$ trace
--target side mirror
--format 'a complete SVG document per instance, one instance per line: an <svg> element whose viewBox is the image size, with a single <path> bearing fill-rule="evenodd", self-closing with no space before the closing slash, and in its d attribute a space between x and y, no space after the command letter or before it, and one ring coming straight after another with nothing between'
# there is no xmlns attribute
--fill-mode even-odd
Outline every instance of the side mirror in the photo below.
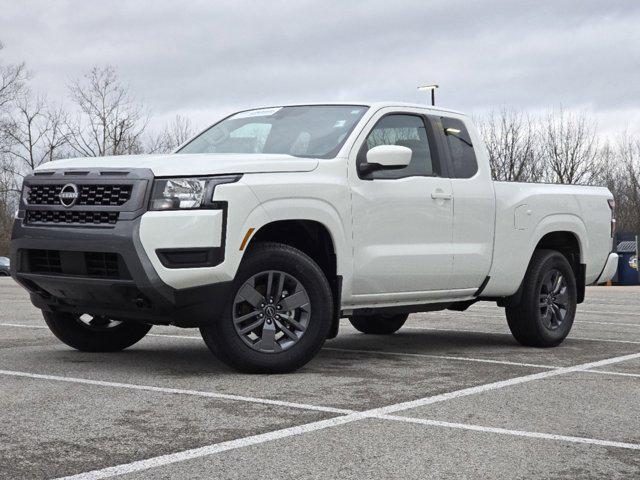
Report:
<svg viewBox="0 0 640 480"><path fill-rule="evenodd" d="M379 169L397 169L405 167L409 165L412 157L412 149L403 146L393 145L380 145L370 149L367 153L366 158L366 163L362 166L367 173Z"/></svg>

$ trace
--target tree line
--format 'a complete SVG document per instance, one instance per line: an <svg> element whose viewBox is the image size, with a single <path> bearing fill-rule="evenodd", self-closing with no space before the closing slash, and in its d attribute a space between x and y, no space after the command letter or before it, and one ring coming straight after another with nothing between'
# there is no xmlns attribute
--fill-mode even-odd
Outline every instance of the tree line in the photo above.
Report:
<svg viewBox="0 0 640 480"><path fill-rule="evenodd" d="M80 77L70 81L67 86L67 98L64 104L51 101L43 92L34 91L30 85L30 74L25 64L8 64L0 59L0 255L7 255L13 218L18 202L23 178L43 163L53 160L80 156L85 157L148 153L169 153L196 133L189 119L178 115L159 131L151 132L148 128L150 117L149 110L131 94L130 90L119 78L115 69L111 66L93 67ZM0 55L3 47L0 42Z"/></svg>
<svg viewBox="0 0 640 480"><path fill-rule="evenodd" d="M573 113L560 108L538 115L532 115L522 111L504 108L476 119L481 134L486 142L493 178L502 181L597 185L609 187L616 201L616 212L618 232L640 233L640 132L623 131L612 139L599 136L596 122L585 113Z"/></svg>
<svg viewBox="0 0 640 480"><path fill-rule="evenodd" d="M137 99L111 66L93 67L81 76L68 82L65 103L52 101L42 92L34 91L30 84L30 73L25 64L4 63L0 55L0 255L7 255L12 221L19 197L23 178L43 163L60 158L170 152L194 134L194 129L188 118L177 116L159 131L149 131L150 111ZM618 226L620 231L640 232L640 134L626 132L613 139L605 139L599 135L595 121L585 113L576 113L560 108L536 115L513 109L504 108L475 119L487 147L493 178L502 181L605 185L613 192L617 203Z"/></svg>

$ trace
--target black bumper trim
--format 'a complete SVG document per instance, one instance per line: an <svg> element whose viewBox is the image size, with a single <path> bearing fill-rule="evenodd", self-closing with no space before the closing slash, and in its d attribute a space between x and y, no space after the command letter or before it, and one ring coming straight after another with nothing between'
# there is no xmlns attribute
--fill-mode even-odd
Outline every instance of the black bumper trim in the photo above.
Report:
<svg viewBox="0 0 640 480"><path fill-rule="evenodd" d="M224 254L223 249L219 247L213 248L191 248L169 249L157 249L156 253L162 265L168 268L196 268L211 267L219 265L224 259Z"/></svg>
<svg viewBox="0 0 640 480"><path fill-rule="evenodd" d="M162 281L157 274L138 239L140 218L128 221L119 221L112 229L76 228L71 236L65 227L46 227L40 228L26 225L18 218L14 224L11 248L11 272L13 277L30 292L32 302L36 307L48 310L107 315L119 319L132 319L154 324L171 324L184 327L196 327L212 323L219 319L229 301L232 282L225 282L183 289L175 289ZM132 279L117 279L89 278L85 276L29 273L19 267L25 263L21 259L25 249L43 249L63 251L110 252L121 254Z"/></svg>

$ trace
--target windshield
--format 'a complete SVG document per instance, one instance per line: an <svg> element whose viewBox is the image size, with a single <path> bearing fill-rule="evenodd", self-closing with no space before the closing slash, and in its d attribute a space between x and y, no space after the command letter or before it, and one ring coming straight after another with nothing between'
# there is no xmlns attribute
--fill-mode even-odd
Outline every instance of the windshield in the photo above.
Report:
<svg viewBox="0 0 640 480"><path fill-rule="evenodd" d="M10 262L8 258L4 257L0 257L0 266L9 266L10 264Z"/></svg>
<svg viewBox="0 0 640 480"><path fill-rule="evenodd" d="M366 111L368 107L353 105L318 105L316 106L299 106L267 108L240 112L225 119L208 129L179 150L178 153L242 153L285 154L303 157L334 158L350 133Z"/></svg>

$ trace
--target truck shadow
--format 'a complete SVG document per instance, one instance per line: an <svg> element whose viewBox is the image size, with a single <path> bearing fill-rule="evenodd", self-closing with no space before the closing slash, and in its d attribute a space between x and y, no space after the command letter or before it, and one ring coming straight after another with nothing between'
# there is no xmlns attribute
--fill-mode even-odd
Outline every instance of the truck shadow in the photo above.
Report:
<svg viewBox="0 0 640 480"><path fill-rule="evenodd" d="M491 333L444 331L401 331L393 335L385 336L366 335L358 333L341 334L337 338L327 341L318 356L300 372L321 373L356 355L359 368L365 368L368 363L379 365L381 361L394 363L393 356L378 359L376 354L445 355L465 355L480 351L505 353L514 348L520 348L510 336ZM39 361L33 357L43 356L40 361L73 364L102 369L115 373L185 378L206 375L238 375L238 373L228 368L210 353L203 341L188 337L183 339L158 335L147 339L127 350L113 353L85 353L66 349L53 352L33 352L32 360Z"/></svg>
<svg viewBox="0 0 640 480"><path fill-rule="evenodd" d="M500 347L517 345L511 336L498 333L475 332L465 331L431 331L427 330L420 332L408 330L400 331L395 334L382 336L359 334L351 334L341 335L325 343L325 347L351 349L367 349L391 352L410 352L420 354L433 355L443 354L454 349L458 351L467 349L476 351L479 347Z"/></svg>

